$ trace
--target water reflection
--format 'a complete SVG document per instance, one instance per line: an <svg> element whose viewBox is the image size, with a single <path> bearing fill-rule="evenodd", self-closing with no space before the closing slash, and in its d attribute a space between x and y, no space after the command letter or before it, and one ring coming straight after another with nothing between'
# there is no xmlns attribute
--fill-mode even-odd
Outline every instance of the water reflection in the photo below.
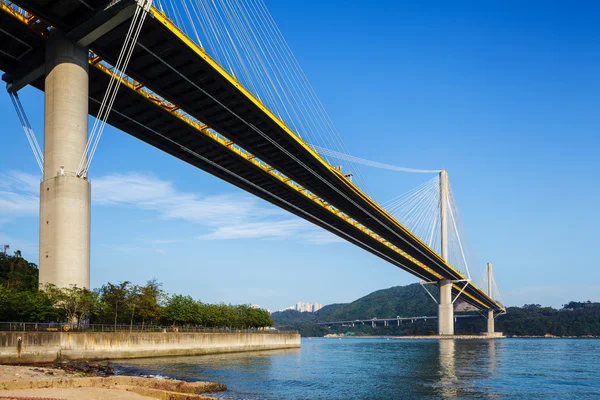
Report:
<svg viewBox="0 0 600 400"><path fill-rule="evenodd" d="M494 374L496 371L496 340L488 340L487 343L488 347L487 345L488 350L487 353L488 365L488 369L490 374Z"/></svg>
<svg viewBox="0 0 600 400"><path fill-rule="evenodd" d="M455 360L456 344L455 340L438 340L439 348L439 363L440 379L439 383L440 395L444 397L448 397L452 398L458 396L458 391L456 385L457 378L456 373L456 364Z"/></svg>
<svg viewBox="0 0 600 400"><path fill-rule="evenodd" d="M501 345L495 340L438 340L438 352L439 380L433 384L439 397L448 398L464 397L495 398L499 396L494 389L478 387L480 383L493 379L498 372L498 353L501 349Z"/></svg>

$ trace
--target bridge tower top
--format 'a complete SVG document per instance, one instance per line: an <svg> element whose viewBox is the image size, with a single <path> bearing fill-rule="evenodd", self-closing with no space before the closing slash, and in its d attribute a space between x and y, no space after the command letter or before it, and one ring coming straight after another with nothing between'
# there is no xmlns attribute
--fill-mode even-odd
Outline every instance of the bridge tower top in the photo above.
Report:
<svg viewBox="0 0 600 400"><path fill-rule="evenodd" d="M492 263L488 262L486 266L487 278L487 294L491 299L493 295L492 292L492 282L493 276Z"/></svg>
<svg viewBox="0 0 600 400"><path fill-rule="evenodd" d="M439 195L440 201L440 226L441 232L440 236L441 240L441 255L444 260L448 261L448 223L448 193L449 189L448 180L448 176L447 172L444 168L439 174L439 181L440 191Z"/></svg>

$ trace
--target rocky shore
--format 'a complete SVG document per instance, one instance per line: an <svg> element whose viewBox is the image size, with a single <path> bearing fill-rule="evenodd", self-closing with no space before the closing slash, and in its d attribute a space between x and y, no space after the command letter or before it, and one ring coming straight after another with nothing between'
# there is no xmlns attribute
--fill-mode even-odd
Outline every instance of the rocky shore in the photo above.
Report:
<svg viewBox="0 0 600 400"><path fill-rule="evenodd" d="M165 399L174 400L202 400L215 399L207 394L226 390L226 386L218 383L204 382L186 382L177 380L129 376L114 376L112 370L109 366L97 364L76 363L78 364L56 364L45 366L28 366L0 365L0 398L7 399L25 399L35 397L55 400L60 399L69 400L74 399L99 400L108 398L118 400Z"/></svg>

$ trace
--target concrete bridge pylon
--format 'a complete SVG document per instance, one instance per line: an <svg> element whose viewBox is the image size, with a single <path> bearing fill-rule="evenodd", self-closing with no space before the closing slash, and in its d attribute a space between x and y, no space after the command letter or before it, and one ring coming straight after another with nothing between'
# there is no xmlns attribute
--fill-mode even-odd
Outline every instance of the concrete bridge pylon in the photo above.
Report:
<svg viewBox="0 0 600 400"><path fill-rule="evenodd" d="M438 335L454 335L454 305L452 299L452 280L443 280L438 283L439 289L438 312ZM447 172L445 169L440 172L439 179L440 191L440 204L441 254L442 258L447 261L449 257L448 254L448 212L447 208L448 202L448 177Z"/></svg>
<svg viewBox="0 0 600 400"><path fill-rule="evenodd" d="M58 31L53 31L46 45L44 120L44 174L40 189L40 211L39 278L40 285L53 284L59 287L73 286L89 288L90 284L90 210L91 188L89 181L76 175L82 157L85 153L88 136L88 102L89 82L88 49L80 46L66 37Z"/></svg>

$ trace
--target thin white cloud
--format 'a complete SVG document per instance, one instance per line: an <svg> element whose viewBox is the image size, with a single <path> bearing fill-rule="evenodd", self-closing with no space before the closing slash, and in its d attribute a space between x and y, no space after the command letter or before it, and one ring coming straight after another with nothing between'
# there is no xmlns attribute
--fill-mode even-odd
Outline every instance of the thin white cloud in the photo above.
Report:
<svg viewBox="0 0 600 400"><path fill-rule="evenodd" d="M241 224L221 226L209 234L199 236L198 239L239 239L262 238L278 239L290 237L303 231L309 228L304 221L297 219L292 219L288 220L270 221L241 223Z"/></svg>
<svg viewBox="0 0 600 400"><path fill-rule="evenodd" d="M250 195L245 194L204 196L198 193L179 191L171 182L146 173L133 172L125 174L113 174L97 178L92 183L92 201L94 205L126 207L147 210L155 213L161 218L169 220L181 220L211 228L209 233L197 237L203 240L246 239L282 239L294 236L313 244L326 244L341 241L341 239L279 209L265 206L264 202ZM39 215L39 180L37 176L15 171L0 174L0 219L12 220L22 217ZM163 245L175 242L171 237L159 239L139 239L145 243L153 245ZM142 247L135 245L115 250L120 251L133 251Z"/></svg>
<svg viewBox="0 0 600 400"><path fill-rule="evenodd" d="M9 171L1 175L0 184L0 190L16 190L24 193L35 194L39 193L40 183L40 176L17 171Z"/></svg>
<svg viewBox="0 0 600 400"><path fill-rule="evenodd" d="M204 196L194 193L182 192L174 188L172 183L147 174L135 173L111 175L95 179L93 183L93 200L96 204L130 206L155 211L164 219L179 219L212 226L220 226L226 224L241 223L252 217L262 218L273 214L272 210L262 208L257 204L258 200L247 195L226 195Z"/></svg>
<svg viewBox="0 0 600 400"><path fill-rule="evenodd" d="M37 216L39 212L39 177L21 172L13 171L9 171L0 175L0 223L14 220L20 218Z"/></svg>

